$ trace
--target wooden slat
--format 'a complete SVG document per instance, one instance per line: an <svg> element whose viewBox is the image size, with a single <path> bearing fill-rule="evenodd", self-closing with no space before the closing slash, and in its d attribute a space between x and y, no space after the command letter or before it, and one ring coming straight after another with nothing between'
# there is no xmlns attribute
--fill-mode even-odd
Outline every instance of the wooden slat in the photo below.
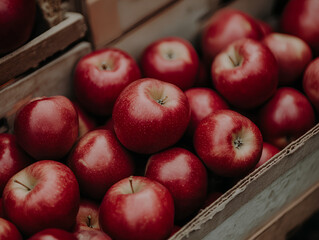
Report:
<svg viewBox="0 0 319 240"><path fill-rule="evenodd" d="M86 27L83 16L81 14L68 12L66 16L65 20L56 25L30 41L18 49L0 58L0 85L32 68L35 68L43 61L54 54L64 49L74 42L84 37L86 31Z"/></svg>

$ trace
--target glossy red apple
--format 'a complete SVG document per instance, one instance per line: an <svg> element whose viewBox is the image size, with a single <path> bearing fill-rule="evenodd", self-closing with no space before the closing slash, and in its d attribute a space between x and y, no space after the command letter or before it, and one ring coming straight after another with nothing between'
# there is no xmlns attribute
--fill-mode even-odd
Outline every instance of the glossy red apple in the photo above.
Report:
<svg viewBox="0 0 319 240"><path fill-rule="evenodd" d="M174 225L174 204L172 196L166 187L156 181L140 176L134 176L124 179L115 184L109 189L100 205L99 220L101 228L104 231L113 239L124 239L128 240L133 239L140 239L138 240L150 239L154 240L161 239L166 239L170 234Z"/></svg>
<svg viewBox="0 0 319 240"><path fill-rule="evenodd" d="M115 183L124 178L128 177L133 174L134 168L133 161L130 155L122 146L112 131L100 129L102 130L95 130L88 133L79 140L69 157L67 163L74 173L79 183L80 189L82 194L90 198L98 200L102 199L107 190Z"/></svg>
<svg viewBox="0 0 319 240"><path fill-rule="evenodd" d="M23 239L22 236L19 231L14 224L9 221L5 219L0 217L0 239L3 240L21 240Z"/></svg>
<svg viewBox="0 0 319 240"><path fill-rule="evenodd" d="M77 63L74 78L74 89L78 102L88 111L97 115L111 115L114 103L121 91L130 83L142 77L138 66L134 59L126 52L115 48L105 48L107 49L96 50L85 56Z"/></svg>
<svg viewBox="0 0 319 240"><path fill-rule="evenodd" d="M18 145L16 141L16 137L12 134L1 133L0 136L0 192L0 196L2 196L3 189L10 178L16 173L31 163L31 159L26 154Z"/></svg>
<svg viewBox="0 0 319 240"><path fill-rule="evenodd" d="M124 89L117 100L115 104L112 117L113 119L115 132L119 140L125 147L134 152L148 154L157 152L173 145L181 138L185 131L189 122L190 116L190 107L186 95L176 86L170 83L150 78L145 78L134 82Z"/></svg>
<svg viewBox="0 0 319 240"><path fill-rule="evenodd" d="M312 59L312 52L310 48L306 42L299 38L295 36L281 33L271 33L266 36L262 41L271 51L275 57L277 61L278 65L278 75L279 85L283 86L287 86L291 85L297 81L302 75L305 69Z"/></svg>
<svg viewBox="0 0 319 240"><path fill-rule="evenodd" d="M73 234L76 236L77 240L112 240L107 234L99 230L93 230L95 229L90 230L86 229L83 229Z"/></svg>
<svg viewBox="0 0 319 240"><path fill-rule="evenodd" d="M218 110L225 109L229 109L227 102L215 91L209 88L191 88L184 92L188 99L190 105L191 111L191 118L188 127L187 131L187 135L192 137L197 126L201 120L213 112Z"/></svg>
<svg viewBox="0 0 319 240"><path fill-rule="evenodd" d="M297 36L307 42L312 49L317 56L319 52L319 31L318 27L319 23L319 14L318 16L319 8L319 2L316 0L290 0L285 6L280 18L280 23L281 31L290 34Z"/></svg>
<svg viewBox="0 0 319 240"><path fill-rule="evenodd" d="M80 196L78 183L72 171L65 165L59 162L50 160L43 160L32 164L20 171L11 178L7 184L3 192L3 206L6 217L15 224L22 233L28 236L32 235L46 228L59 228L67 230L71 230L75 223L79 205Z"/></svg>
<svg viewBox="0 0 319 240"><path fill-rule="evenodd" d="M157 79L174 84L183 90L189 89L194 85L199 69L199 58L196 51L190 42L185 39L178 37L166 37L157 40L146 47L141 57L141 67L143 71L144 77L154 78Z"/></svg>
<svg viewBox="0 0 319 240"><path fill-rule="evenodd" d="M145 176L161 183L169 190L173 197L175 209L175 220L178 221L184 220L189 217L199 209L205 200L207 191L207 175L206 168L198 157L186 149L175 147L177 148L171 148L151 156L148 161L145 172Z"/></svg>
<svg viewBox="0 0 319 240"><path fill-rule="evenodd" d="M266 142L263 142L263 145L262 154L260 158L260 159L255 167L256 168L257 168L262 165L266 162L281 150L277 147L273 145Z"/></svg>
<svg viewBox="0 0 319 240"><path fill-rule="evenodd" d="M78 103L73 101L73 104L76 110L78 115L79 129L78 137L81 137L90 131L92 131L96 126L94 119L86 113Z"/></svg>
<svg viewBox="0 0 319 240"><path fill-rule="evenodd" d="M94 229L96 230L100 230L99 221L98 222L99 209L99 205L98 203L91 200L85 199L81 199L80 201L79 210L77 214L75 227L74 228L73 232L78 232L82 230L90 230Z"/></svg>
<svg viewBox="0 0 319 240"><path fill-rule="evenodd" d="M306 95L315 108L318 113L319 113L319 58L316 58L308 65L304 73L302 81L303 87L303 89Z"/></svg>
<svg viewBox="0 0 319 240"><path fill-rule="evenodd" d="M262 136L257 126L247 118L237 112L230 110L220 110L209 115L199 123L194 135L194 146L198 155L211 171L218 175L228 177L237 177L242 176L249 172L256 165L260 158L262 151Z"/></svg>
<svg viewBox="0 0 319 240"><path fill-rule="evenodd" d="M265 141L276 146L281 149L288 145L290 143L298 138L315 125L315 114L312 106L307 97L294 88L287 87L283 87L278 89L273 97L264 105L259 114L259 125Z"/></svg>
<svg viewBox="0 0 319 240"><path fill-rule="evenodd" d="M8 53L14 50L22 45L29 40L31 34L34 27L36 12L36 0L1 0L0 9L0 55Z"/></svg>
<svg viewBox="0 0 319 240"><path fill-rule="evenodd" d="M75 236L71 233L61 229L55 228L48 228L38 232L29 238L27 239L30 240L77 240L76 236Z"/></svg>
<svg viewBox="0 0 319 240"><path fill-rule="evenodd" d="M57 160L65 156L70 150L74 144L78 136L78 129L79 129L77 112L72 103L69 99L63 96L54 96L50 97L45 97L35 98L21 108L17 113L14 123L14 134L16 135L16 139L18 143L29 155L38 160L48 159Z"/></svg>
<svg viewBox="0 0 319 240"><path fill-rule="evenodd" d="M206 23L206 24L202 32L201 41L201 46L204 57L208 63L211 63L217 54L227 46L231 43L239 39L246 38L251 38L257 40L261 39L263 35L258 22L253 18L247 14L239 10L228 8L222 8L215 12Z"/></svg>
<svg viewBox="0 0 319 240"><path fill-rule="evenodd" d="M246 38L237 41L231 44L225 49L217 55L212 65L211 71L213 84L217 91L232 105L241 109L250 109L258 107L271 97L274 93L278 84L278 68L276 59L269 49L265 45L258 41Z"/></svg>

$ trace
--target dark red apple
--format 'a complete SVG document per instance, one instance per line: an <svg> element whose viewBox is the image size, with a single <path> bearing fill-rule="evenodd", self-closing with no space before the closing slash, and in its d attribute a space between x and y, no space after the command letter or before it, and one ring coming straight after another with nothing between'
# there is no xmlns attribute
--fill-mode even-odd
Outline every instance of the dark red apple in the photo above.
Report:
<svg viewBox="0 0 319 240"><path fill-rule="evenodd" d="M48 160L42 160L30 165L14 175L8 182L3 192L3 206L5 214L8 220L12 221L23 234L29 236L47 228L59 228L67 230L71 230L76 221L76 217L79 207L80 196L78 183L72 171L66 165L56 161Z"/></svg>
<svg viewBox="0 0 319 240"><path fill-rule="evenodd" d="M202 207L204 209L214 202L220 197L224 194L220 192L212 192L210 193L209 193Z"/></svg>
<svg viewBox="0 0 319 240"><path fill-rule="evenodd" d="M155 240L160 239L166 239L171 234L174 224L174 204L173 199L168 189L156 181L140 176L131 176L133 177L126 178L113 185L108 191L104 197L100 206L99 219L101 229L107 233L111 238L120 240L123 239L129 240L134 239L144 240L149 239Z"/></svg>
<svg viewBox="0 0 319 240"><path fill-rule="evenodd" d="M78 136L81 137L90 131L92 131L96 126L94 119L90 116L80 107L78 103L73 101L73 104L77 112L78 116L79 127L79 131Z"/></svg>
<svg viewBox="0 0 319 240"><path fill-rule="evenodd" d="M18 145L16 141L16 137L12 134L1 133L0 136L0 192L0 196L2 196L3 189L10 178L16 173L30 164L31 164L31 160L22 149Z"/></svg>
<svg viewBox="0 0 319 240"><path fill-rule="evenodd" d="M319 27L318 29L319 21L319 14L318 16L319 8L319 2L316 0L290 0L285 6L280 18L280 23L281 31L290 34L297 36L307 42L312 49L317 56L319 52Z"/></svg>
<svg viewBox="0 0 319 240"><path fill-rule="evenodd" d="M258 107L271 97L274 93L278 84L278 68L276 59L269 49L265 45L258 41L247 38L235 41L217 55L212 65L211 71L213 84L217 91L232 105L241 109L250 109Z"/></svg>
<svg viewBox="0 0 319 240"><path fill-rule="evenodd" d="M91 200L85 199L81 199L80 201L79 210L77 214L75 227L74 228L73 232L78 232L82 230L91 230L93 229L100 230L99 222L98 219L99 205L98 203Z"/></svg>
<svg viewBox="0 0 319 240"><path fill-rule="evenodd" d="M260 158L262 151L262 145L263 141L262 136L257 126L247 118L237 112L230 110L220 110L209 115L199 123L194 135L194 146L198 155L211 171L218 175L226 177L239 177L244 175L254 168Z"/></svg>
<svg viewBox="0 0 319 240"><path fill-rule="evenodd" d="M0 55L8 53L16 49L21 46L28 41L31 35L32 31L34 27L36 12L36 0L1 0L0 9Z"/></svg>
<svg viewBox="0 0 319 240"><path fill-rule="evenodd" d="M225 109L229 109L228 105L224 99L215 91L209 88L191 88L184 92L188 99L190 105L191 111L191 118L188 126L187 133L188 136L192 137L197 126L201 120L213 112L218 110Z"/></svg>
<svg viewBox="0 0 319 240"><path fill-rule="evenodd" d="M176 86L170 83L150 78L144 78L132 83L123 90L115 104L112 117L113 119L115 132L120 142L127 148L132 151L139 153L149 154L157 152L173 145L183 136L189 122L191 112L187 98L183 91Z"/></svg>
<svg viewBox="0 0 319 240"><path fill-rule="evenodd" d="M175 209L175 221L180 221L189 217L201 207L206 197L207 189L207 175L206 168L198 157L186 149L176 147L174 148L168 149L151 156L148 161L145 172L145 177L152 179L161 183L169 190L173 197Z"/></svg>
<svg viewBox="0 0 319 240"><path fill-rule="evenodd" d="M265 141L276 146L281 149L288 145L290 143L298 138L315 125L315 114L312 106L307 97L294 88L286 87L282 87L277 90L275 94L262 108L259 114L259 125Z"/></svg>
<svg viewBox="0 0 319 240"><path fill-rule="evenodd" d="M272 157L280 151L280 149L273 145L266 142L263 142L263 145L262 154L259 161L255 167L256 168L257 168L262 165L266 162Z"/></svg>
<svg viewBox="0 0 319 240"><path fill-rule="evenodd" d="M16 139L18 143L29 155L38 160L50 159L55 160L61 159L63 157L68 153L74 144L78 136L78 129L79 129L77 112L72 103L69 99L63 96L53 96L51 97L45 97L35 98L21 108L17 113L14 123L14 134L16 135Z"/></svg>
<svg viewBox="0 0 319 240"><path fill-rule="evenodd" d="M130 83L142 77L138 66L134 59L129 54L122 50L114 48L105 48L107 49L96 50L85 56L77 63L74 78L74 89L78 102L88 111L97 115L111 115L114 103L121 91Z"/></svg>
<svg viewBox="0 0 319 240"><path fill-rule="evenodd" d="M22 236L19 231L14 224L9 221L5 219L0 217L0 239L3 240L21 240L23 239Z"/></svg>
<svg viewBox="0 0 319 240"><path fill-rule="evenodd" d="M38 232L29 238L27 239L30 240L77 240L77 238L71 233L61 229L55 228L48 228Z"/></svg>
<svg viewBox="0 0 319 240"><path fill-rule="evenodd" d="M306 95L315 108L318 113L319 113L319 58L316 58L308 65L304 73L302 81L303 87L303 89Z"/></svg>
<svg viewBox="0 0 319 240"><path fill-rule="evenodd" d="M201 46L204 57L206 62L211 63L217 54L227 46L231 43L239 39L245 38L249 38L257 40L261 39L263 35L258 22L253 18L247 14L239 10L234 9L230 8L221 8L212 15L207 22L202 32L201 41Z"/></svg>
<svg viewBox="0 0 319 240"><path fill-rule="evenodd" d="M133 161L130 155L122 146L117 139L113 132L101 129L99 130L95 130L88 133L79 140L69 157L67 163L74 173L79 183L80 189L82 194L90 198L98 200L102 199L107 190L115 183L124 178L128 177L133 174L134 168Z"/></svg>
<svg viewBox="0 0 319 240"><path fill-rule="evenodd" d="M2 199L2 197L0 197L0 218L5 218L4 213Z"/></svg>
<svg viewBox="0 0 319 240"><path fill-rule="evenodd" d="M73 234L76 236L77 240L112 240L107 234L99 230L93 230L95 229L89 230L87 229L83 229Z"/></svg>
<svg viewBox="0 0 319 240"><path fill-rule="evenodd" d="M258 23L263 36L262 38L266 37L266 36L274 31L271 25L264 21L259 19L256 19L257 23Z"/></svg>
<svg viewBox="0 0 319 240"><path fill-rule="evenodd" d="M281 33L271 33L266 36L262 41L271 51L277 60L279 73L278 74L279 85L284 86L288 86L294 84L302 75L305 69L312 59L312 52L310 48L306 42L299 38L295 36Z"/></svg>
<svg viewBox="0 0 319 240"><path fill-rule="evenodd" d="M196 51L190 42L185 39L178 37L166 37L157 40L146 47L141 57L141 66L143 71L144 77L154 78L157 79L174 84L183 90L189 89L194 85L199 69L199 58Z"/></svg>

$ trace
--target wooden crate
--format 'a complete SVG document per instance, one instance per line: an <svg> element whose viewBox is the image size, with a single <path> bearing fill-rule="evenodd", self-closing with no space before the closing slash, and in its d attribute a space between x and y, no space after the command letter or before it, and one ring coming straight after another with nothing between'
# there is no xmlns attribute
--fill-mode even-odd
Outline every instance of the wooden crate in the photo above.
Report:
<svg viewBox="0 0 319 240"><path fill-rule="evenodd" d="M284 239L286 234L310 216L319 209L318 199L319 195L319 124L318 124L275 156L265 164L240 181L206 209L202 210L189 222L169 239L230 239L234 240L251 239ZM107 45L118 47L128 52L138 60L139 56L146 45L157 38L172 35L184 37L195 43L205 21L220 5L211 0L186 0L175 2L131 30L123 34ZM0 118L5 119L8 124L9 129L12 129L12 124L16 110L27 101L33 97L45 95L55 95L60 94L72 97L72 74L75 64L79 58L91 50L90 43L83 42L73 48L69 51L30 75L0 90L0 101L3 105L0 109ZM274 1L252 0L238 1L232 3L233 7L239 8L257 17L264 18L270 15ZM245 4L251 6L246 9Z"/></svg>
<svg viewBox="0 0 319 240"><path fill-rule="evenodd" d="M36 68L45 60L68 47L73 43L79 40L85 36L87 28L85 23L84 18L81 14L72 12L65 13L65 19L53 27L46 30L32 39L16 50L0 58L0 85L22 74L28 70Z"/></svg>

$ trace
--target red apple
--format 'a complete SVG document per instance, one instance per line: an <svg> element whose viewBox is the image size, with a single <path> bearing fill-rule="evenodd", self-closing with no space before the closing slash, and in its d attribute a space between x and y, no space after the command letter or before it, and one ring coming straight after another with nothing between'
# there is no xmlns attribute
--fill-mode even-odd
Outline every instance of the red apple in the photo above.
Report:
<svg viewBox="0 0 319 240"><path fill-rule="evenodd" d="M83 229L73 234L76 236L77 240L112 240L107 234L101 231L92 229L93 230Z"/></svg>
<svg viewBox="0 0 319 240"><path fill-rule="evenodd" d="M231 43L239 39L246 38L251 38L257 40L261 39L263 35L258 22L253 18L247 14L239 10L228 8L222 8L214 13L207 22L202 32L201 40L201 44L202 50L204 57L209 65L218 53Z"/></svg>
<svg viewBox="0 0 319 240"><path fill-rule="evenodd" d="M79 105L78 103L73 101L73 104L77 112L78 116L79 127L79 131L78 136L81 137L90 131L94 130L96 125L93 118L88 115Z"/></svg>
<svg viewBox="0 0 319 240"><path fill-rule="evenodd" d="M0 217L0 239L3 240L21 240L23 239L22 236L19 231L14 224L9 221L5 219Z"/></svg>
<svg viewBox="0 0 319 240"><path fill-rule="evenodd" d="M80 201L79 210L77 214L76 221L76 222L73 232L78 232L82 230L91 230L93 229L100 230L99 222L98 220L99 204L93 201L86 199L81 199Z"/></svg>
<svg viewBox="0 0 319 240"><path fill-rule="evenodd" d="M279 85L285 86L290 85L296 82L303 73L305 69L312 59L312 52L310 48L306 42L299 38L295 36L286 34L278 33L271 33L266 36L262 41L271 51L275 57L277 61L279 70L278 75Z"/></svg>
<svg viewBox="0 0 319 240"><path fill-rule="evenodd" d="M113 48L105 48L107 49L96 50L85 56L77 63L74 78L74 89L78 102L88 111L97 115L110 115L115 101L122 90L130 83L137 79L141 78L139 67L133 58L127 53L119 49Z"/></svg>
<svg viewBox="0 0 319 240"><path fill-rule="evenodd" d="M187 96L190 106L191 110L191 118L188 127L187 131L187 135L192 137L197 126L201 120L213 112L218 110L225 109L229 109L228 105L224 99L215 91L209 88L192 88L185 91L185 95Z"/></svg>
<svg viewBox="0 0 319 240"><path fill-rule="evenodd" d="M198 157L186 149L175 147L177 148L172 148L153 155L149 159L146 167L145 176L161 183L169 190L173 197L175 209L175 220L179 221L184 220L189 217L199 209L205 200L207 191L207 175L206 168Z"/></svg>
<svg viewBox="0 0 319 240"><path fill-rule="evenodd" d="M134 168L133 161L127 151L121 146L113 132L100 129L102 130L95 130L88 133L79 140L69 157L67 163L74 173L79 183L81 194L93 199L99 200L102 199L107 190L116 182L133 174Z"/></svg>
<svg viewBox="0 0 319 240"><path fill-rule="evenodd" d="M16 137L12 134L1 133L0 136L0 166L1 164L0 171L0 196L2 196L3 189L10 178L16 173L31 163L31 159L26 154L18 145L16 141Z"/></svg>
<svg viewBox="0 0 319 240"><path fill-rule="evenodd" d="M278 84L278 68L276 59L269 49L265 45L258 41L246 38L237 41L231 44L225 49L217 55L212 65L211 73L212 73L213 84L217 91L231 104L236 107L243 109L250 109L258 107L271 97L274 93Z"/></svg>
<svg viewBox="0 0 319 240"><path fill-rule="evenodd" d="M315 125L315 114L310 102L303 94L294 88L286 87L282 87L277 90L275 94L262 108L259 114L259 125L265 141L281 149L283 148L294 140L298 138Z"/></svg>
<svg viewBox="0 0 319 240"><path fill-rule="evenodd" d="M30 38L32 31L34 27L36 12L36 0L1 0L0 9L0 55L5 54L9 52L14 50L24 44Z"/></svg>
<svg viewBox="0 0 319 240"><path fill-rule="evenodd" d="M196 78L195 83L193 87L205 87L210 88L211 86L210 71L210 67L211 66L207 67L205 62L204 61L200 59L201 61L199 63L199 70Z"/></svg>
<svg viewBox="0 0 319 240"><path fill-rule="evenodd" d="M161 239L166 239L170 234L174 225L174 204L173 199L168 189L156 181L140 176L133 176L124 179L115 184L109 189L100 205L99 220L101 228L104 231L112 238L120 240L124 239L128 240L133 239L140 239L138 240L150 239L154 240Z"/></svg>
<svg viewBox="0 0 319 240"><path fill-rule="evenodd" d="M178 87L173 84L150 78L145 78L134 82L124 89L117 100L115 104L112 117L113 119L115 132L120 142L128 149L135 152L148 154L157 152L173 145L181 138L185 131L189 122L190 116L190 107L186 95Z"/></svg>
<svg viewBox="0 0 319 240"><path fill-rule="evenodd" d="M42 97L33 99L18 111L14 123L14 131L18 144L29 154L34 158L38 160L48 159L57 160L62 158L70 151L78 136L78 116L75 108L70 100L63 96L53 96L51 97Z"/></svg>
<svg viewBox="0 0 319 240"><path fill-rule="evenodd" d="M260 158L262 151L262 136L257 126L247 118L240 114L231 110L220 110L209 115L199 123L194 135L194 146L198 155L212 172L218 175L228 177L237 177L242 176L249 172L256 165Z"/></svg>
<svg viewBox="0 0 319 240"><path fill-rule="evenodd" d="M280 151L280 149L273 145L266 142L263 142L263 145L262 154L259 161L255 167L255 169L262 165L266 162L276 154Z"/></svg>
<svg viewBox="0 0 319 240"><path fill-rule="evenodd" d="M154 78L157 79L174 84L183 90L191 88L194 84L197 77L198 72L199 68L199 58L196 51L190 42L185 39L178 37L166 37L157 40L146 47L141 57L141 66L143 71L144 77Z"/></svg>
<svg viewBox="0 0 319 240"><path fill-rule="evenodd" d="M220 192L212 192L210 193L209 193L202 207L204 209L214 202L220 197L224 194Z"/></svg>
<svg viewBox="0 0 319 240"><path fill-rule="evenodd" d="M303 89L306 95L317 111L318 113L319 111L319 58L316 58L308 65L304 73L302 82L303 86Z"/></svg>
<svg viewBox="0 0 319 240"><path fill-rule="evenodd" d="M318 16L319 8L319 2L316 0L291 0L286 4L281 16L280 22L281 30L283 32L297 36L307 42L314 52L315 50L316 56L319 52L319 27L318 29L319 21L319 14Z"/></svg>
<svg viewBox="0 0 319 240"><path fill-rule="evenodd" d="M27 239L30 240L77 240L77 238L71 233L61 229L55 228L49 228L38 232L29 238Z"/></svg>
<svg viewBox="0 0 319 240"><path fill-rule="evenodd" d="M22 170L13 176L8 182L3 192L3 206L6 217L16 225L23 234L29 236L47 228L60 228L69 230L74 226L79 206L79 187L76 179L72 171L65 165L59 162L50 160L43 160L32 164Z"/></svg>
<svg viewBox="0 0 319 240"><path fill-rule="evenodd" d="M4 213L2 199L2 197L0 197L0 218L5 218Z"/></svg>

